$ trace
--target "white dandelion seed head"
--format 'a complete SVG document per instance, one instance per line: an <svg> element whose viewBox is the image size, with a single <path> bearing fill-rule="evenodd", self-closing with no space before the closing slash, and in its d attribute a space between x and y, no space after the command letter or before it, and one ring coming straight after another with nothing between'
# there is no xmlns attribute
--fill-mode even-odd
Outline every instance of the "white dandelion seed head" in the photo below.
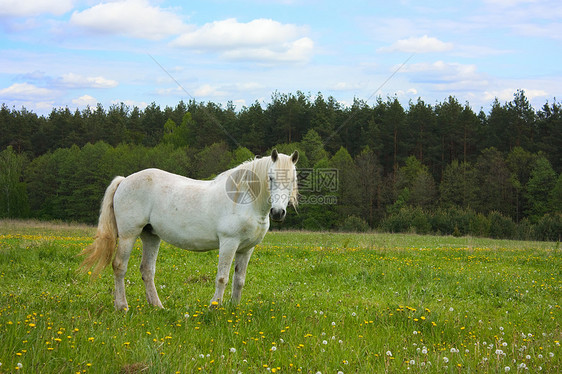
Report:
<svg viewBox="0 0 562 374"><path fill-rule="evenodd" d="M502 345L503 347L507 347L508 343L507 342L503 342Z"/></svg>
<svg viewBox="0 0 562 374"><path fill-rule="evenodd" d="M19 362L18 362L16 366L20 369L23 367L23 364Z"/></svg>
<svg viewBox="0 0 562 374"><path fill-rule="evenodd" d="M538 356L539 359L542 359L543 357L542 353L541 355L540 353Z"/></svg>
<svg viewBox="0 0 562 374"><path fill-rule="evenodd" d="M409 361L410 366L411 365L415 365L415 359L414 361L413 359Z"/></svg>
<svg viewBox="0 0 562 374"><path fill-rule="evenodd" d="M205 357L204 354L200 354L199 356L200 358L204 358Z"/></svg>
<svg viewBox="0 0 562 374"><path fill-rule="evenodd" d="M529 360L531 359L531 356L530 355L526 355L526 359Z"/></svg>
<svg viewBox="0 0 562 374"><path fill-rule="evenodd" d="M387 356L392 357L392 352L391 351L387 351L386 354Z"/></svg>
<svg viewBox="0 0 562 374"><path fill-rule="evenodd" d="M554 357L554 353L553 352L549 352L549 357L552 358Z"/></svg>
<svg viewBox="0 0 562 374"><path fill-rule="evenodd" d="M443 357L443 359L444 363L448 363L449 361L450 360L446 357Z"/></svg>
<svg viewBox="0 0 562 374"><path fill-rule="evenodd" d="M332 322L331 325L334 326L336 325L336 322Z"/></svg>
<svg viewBox="0 0 562 374"><path fill-rule="evenodd" d="M356 312L352 312L352 316L355 317L357 315Z"/></svg>
<svg viewBox="0 0 562 374"><path fill-rule="evenodd" d="M507 365L504 369L504 370L506 373L510 371L512 369L508 366Z"/></svg>
<svg viewBox="0 0 562 374"><path fill-rule="evenodd" d="M277 348L276 346L272 346L271 349L272 352L274 352L278 349Z"/></svg>
<svg viewBox="0 0 562 374"><path fill-rule="evenodd" d="M453 306L452 308L451 306L449 309L449 312L453 312L454 310Z"/></svg>
<svg viewBox="0 0 562 374"><path fill-rule="evenodd" d="M322 343L323 345L327 345L328 343L328 341L327 340L323 340Z"/></svg>
<svg viewBox="0 0 562 374"><path fill-rule="evenodd" d="M237 352L236 351L236 348L232 347L231 349L230 347L230 352L233 353Z"/></svg>
<svg viewBox="0 0 562 374"><path fill-rule="evenodd" d="M421 351L421 353L426 355L428 352L426 347L423 347Z"/></svg>

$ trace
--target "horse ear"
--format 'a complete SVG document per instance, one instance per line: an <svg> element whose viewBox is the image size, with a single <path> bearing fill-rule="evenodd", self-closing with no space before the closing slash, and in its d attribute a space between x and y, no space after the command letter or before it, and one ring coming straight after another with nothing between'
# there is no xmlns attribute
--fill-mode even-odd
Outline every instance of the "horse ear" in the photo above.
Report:
<svg viewBox="0 0 562 374"><path fill-rule="evenodd" d="M296 150L292 153L291 157L291 161L294 163L292 164L296 164L299 158L299 154L298 150Z"/></svg>
<svg viewBox="0 0 562 374"><path fill-rule="evenodd" d="M278 157L278 151L275 149L273 149L271 156L272 161L275 162L277 161Z"/></svg>

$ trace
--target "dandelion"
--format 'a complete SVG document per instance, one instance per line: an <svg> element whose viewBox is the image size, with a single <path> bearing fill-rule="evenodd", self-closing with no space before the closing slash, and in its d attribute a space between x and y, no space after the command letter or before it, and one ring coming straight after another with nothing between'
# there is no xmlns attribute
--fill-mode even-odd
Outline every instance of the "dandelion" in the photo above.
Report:
<svg viewBox="0 0 562 374"><path fill-rule="evenodd" d="M272 346L271 349L272 352L274 352L278 349L277 348L276 346Z"/></svg>
<svg viewBox="0 0 562 374"><path fill-rule="evenodd" d="M327 340L323 340L322 343L322 344L327 345L328 344Z"/></svg>
<svg viewBox="0 0 562 374"><path fill-rule="evenodd" d="M413 359L409 361L409 364L413 366L414 364L415 366L415 359L414 361Z"/></svg>
<svg viewBox="0 0 562 374"><path fill-rule="evenodd" d="M428 352L426 347L424 346L421 351L423 355L424 353L426 355Z"/></svg>
<svg viewBox="0 0 562 374"><path fill-rule="evenodd" d="M453 307L450 307L449 310L449 312L453 312L454 311Z"/></svg>
<svg viewBox="0 0 562 374"><path fill-rule="evenodd" d="M17 366L17 370L21 369L23 366L23 364L19 362L18 362L16 366Z"/></svg>
<svg viewBox="0 0 562 374"><path fill-rule="evenodd" d="M549 357L552 358L554 357L554 353L553 352L549 352Z"/></svg>
<svg viewBox="0 0 562 374"><path fill-rule="evenodd" d="M504 369L504 370L506 373L510 371L512 369L508 366L507 365Z"/></svg>
<svg viewBox="0 0 562 374"><path fill-rule="evenodd" d="M450 351L450 352L454 354L454 353L458 353L459 351L459 350L455 348L451 348Z"/></svg>
<svg viewBox="0 0 562 374"><path fill-rule="evenodd" d="M526 359L529 360L531 359L531 356L530 355L526 355Z"/></svg>
<svg viewBox="0 0 562 374"><path fill-rule="evenodd" d="M232 347L231 349L230 347L230 352L232 353L236 353L236 348Z"/></svg>
<svg viewBox="0 0 562 374"><path fill-rule="evenodd" d="M356 315L356 313L354 312L352 312L352 316L355 317Z"/></svg>
<svg viewBox="0 0 562 374"><path fill-rule="evenodd" d="M450 360L446 357L443 357L443 359L444 363L448 363L449 361Z"/></svg>
<svg viewBox="0 0 562 374"><path fill-rule="evenodd" d="M387 356L392 357L392 352L391 351L387 351L386 354Z"/></svg>

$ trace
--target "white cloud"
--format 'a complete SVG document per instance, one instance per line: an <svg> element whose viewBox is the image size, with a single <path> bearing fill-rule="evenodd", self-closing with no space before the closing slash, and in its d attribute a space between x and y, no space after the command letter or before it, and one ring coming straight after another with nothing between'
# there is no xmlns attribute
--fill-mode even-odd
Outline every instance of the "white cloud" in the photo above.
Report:
<svg viewBox="0 0 562 374"><path fill-rule="evenodd" d="M114 80L108 79L100 76L96 77L85 77L77 74L71 73L63 74L59 80L60 84L66 87L71 88L112 88L117 86L118 82Z"/></svg>
<svg viewBox="0 0 562 374"><path fill-rule="evenodd" d="M0 0L0 16L30 17L45 13L56 15L61 15L71 10L73 6L73 0L59 0L55 1L49 0Z"/></svg>
<svg viewBox="0 0 562 374"><path fill-rule="evenodd" d="M507 102L512 101L517 90L516 88L506 88L501 90L489 91L484 91L484 99L490 102L496 98L501 102ZM525 95L527 99L532 100L536 98L544 98L548 97L548 93L546 91L539 89L524 89Z"/></svg>
<svg viewBox="0 0 562 374"><path fill-rule="evenodd" d="M94 108L98 105L98 100L93 97L89 95L84 95L80 97L72 100L72 103L78 106L79 107L84 107L89 106L90 108Z"/></svg>
<svg viewBox="0 0 562 374"><path fill-rule="evenodd" d="M221 91L218 87L210 85L211 84L205 84L196 89L194 93L196 97L200 97L219 96L225 96L228 94L224 91Z"/></svg>
<svg viewBox="0 0 562 374"><path fill-rule="evenodd" d="M124 35L144 39L157 40L186 31L188 27L172 10L168 10L152 6L145 0L125 0L113 2L102 3L80 12L76 11L71 15L70 23L96 33Z"/></svg>
<svg viewBox="0 0 562 374"><path fill-rule="evenodd" d="M146 108L149 104L143 101L125 100L114 100L110 102L112 103L110 104L119 105L122 103L130 108L136 107L142 110Z"/></svg>
<svg viewBox="0 0 562 374"><path fill-rule="evenodd" d="M485 75L477 71L476 65L470 64L451 63L442 61L438 61L431 63L420 63L407 65L402 68L401 73L405 73L409 75L411 81L417 84L429 84L435 89L441 91L463 90L479 88L487 86L489 82Z"/></svg>
<svg viewBox="0 0 562 374"><path fill-rule="evenodd" d="M306 36L306 28L290 24L283 24L270 19L258 19L245 23L238 22L235 18L205 24L196 30L182 34L172 42L172 46L208 51L220 51L226 59L269 61L305 61L309 59L314 49L314 42Z"/></svg>
<svg viewBox="0 0 562 374"><path fill-rule="evenodd" d="M0 97L4 100L8 101L17 100L27 100L35 98L43 98L50 97L55 92L49 89L38 87L32 84L26 83L16 83L8 87L0 90Z"/></svg>
<svg viewBox="0 0 562 374"><path fill-rule="evenodd" d="M405 39L398 40L390 46L379 48L377 52L399 52L418 53L441 52L447 51L453 49L453 44L444 42L436 38L425 35L421 37L412 37Z"/></svg>

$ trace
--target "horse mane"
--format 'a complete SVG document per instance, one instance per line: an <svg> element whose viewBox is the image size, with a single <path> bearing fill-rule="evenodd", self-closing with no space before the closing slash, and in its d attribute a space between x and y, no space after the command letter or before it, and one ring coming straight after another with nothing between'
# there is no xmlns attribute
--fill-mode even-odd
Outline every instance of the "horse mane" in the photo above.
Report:
<svg viewBox="0 0 562 374"><path fill-rule="evenodd" d="M270 197L269 193L268 172L272 163L271 156L263 157L256 157L246 161L237 166L218 175L215 179L219 179L223 176L227 177L236 171L245 170L252 172L243 174L247 178L252 178L253 175L257 176L259 183L239 183L237 187L247 186L252 196L256 196L255 204L257 203L261 206L267 204ZM293 170L293 165L290 156L280 154L277 160L280 169L285 170ZM290 203L296 208L298 201L298 192L297 183L295 183L290 198ZM245 182L252 182L249 180L245 180Z"/></svg>

